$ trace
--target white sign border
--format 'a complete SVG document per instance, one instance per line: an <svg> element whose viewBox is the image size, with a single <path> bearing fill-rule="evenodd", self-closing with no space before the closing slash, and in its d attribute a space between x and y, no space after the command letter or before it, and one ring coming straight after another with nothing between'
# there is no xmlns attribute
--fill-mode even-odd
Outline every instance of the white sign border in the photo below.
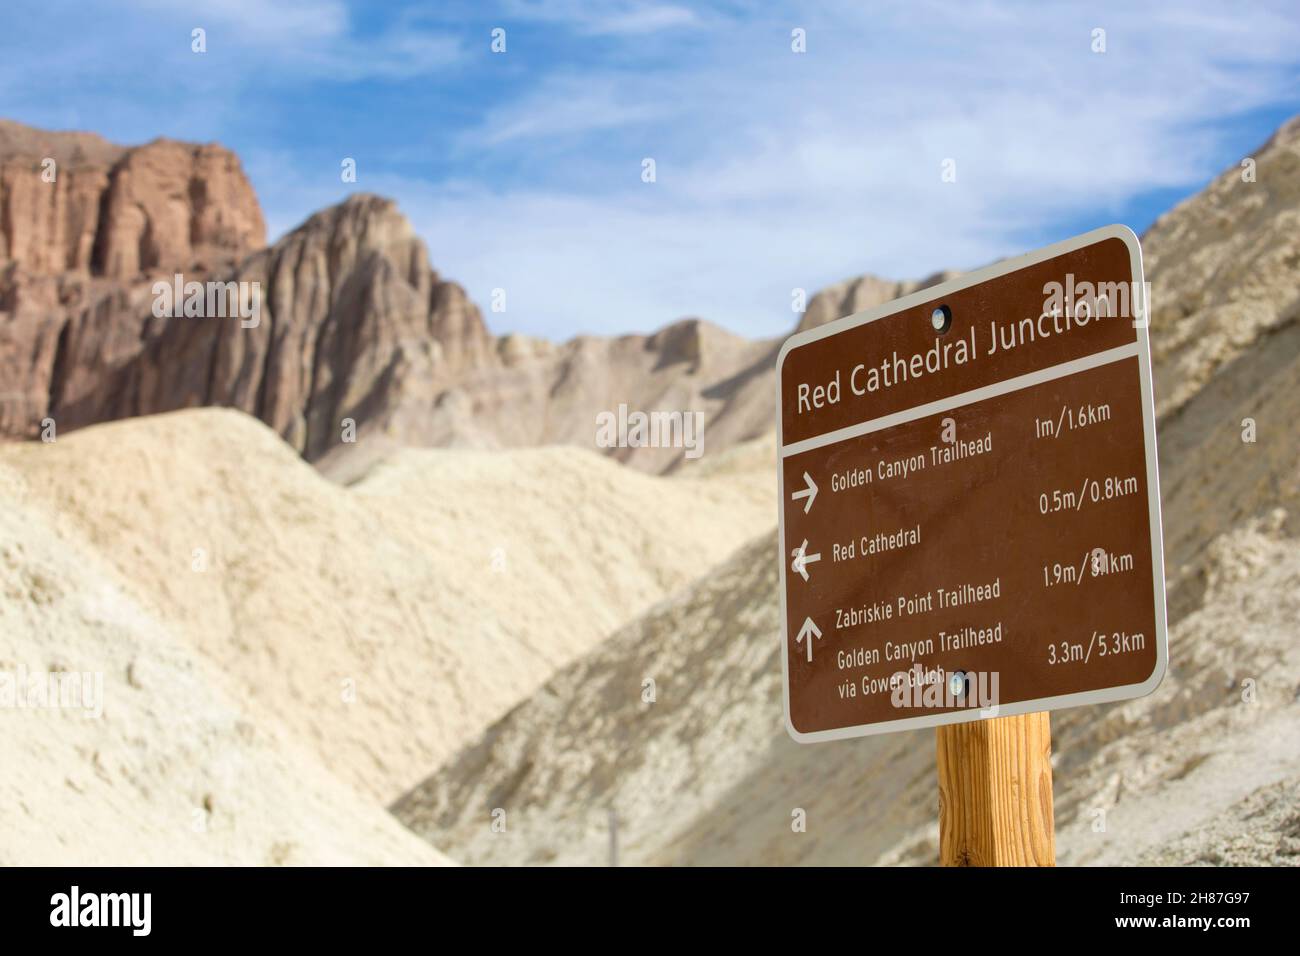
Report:
<svg viewBox="0 0 1300 956"><path fill-rule="evenodd" d="M1137 289L1145 290L1140 243L1134 231L1115 223L1015 258L1005 260L939 285L926 288L873 308L788 337L780 349L776 364L776 410L778 461L778 562L780 585L780 625L783 705L785 729L797 743L814 743L941 726L1000 716L1008 716L1137 698L1151 694L1166 676L1168 658L1167 619L1160 495L1148 327L1152 302L1144 301L1144 320L1138 328L1137 343L1146 456L1157 658L1152 674L1141 683L994 706L992 714L974 708L938 714L804 733L794 727L790 715L789 656L790 652L786 600L786 558L784 459L790 455L841 441L858 434L899 423L880 419L785 446L783 430L782 373L785 359L792 350L819 340L939 299L961 290L1108 239L1118 238L1129 248L1132 278ZM1043 381L1061 376L1048 368L1032 374ZM971 396L964 404L988 398ZM1018 388L1031 384L1024 375ZM1100 365L1117 359L1109 358L1092 364ZM944 403L963 397L951 395Z"/></svg>

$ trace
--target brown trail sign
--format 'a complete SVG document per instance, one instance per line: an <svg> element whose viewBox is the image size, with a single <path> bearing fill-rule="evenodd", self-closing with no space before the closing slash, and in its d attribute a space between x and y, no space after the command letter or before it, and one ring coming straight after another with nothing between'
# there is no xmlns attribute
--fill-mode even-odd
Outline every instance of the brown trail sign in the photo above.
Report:
<svg viewBox="0 0 1300 956"><path fill-rule="evenodd" d="M957 814L942 831L969 844L952 858L978 862L1050 862L1051 796L1047 721L1017 715L1146 695L1163 679L1167 658L1161 531L1147 321L1149 302L1137 239L1129 229L1114 225L789 338L777 359L783 681L787 729L798 742L810 742L998 718L977 731L941 730L939 749L945 814ZM983 849L969 847L1000 828L984 819L1008 810L983 797L977 807L954 805L989 767L1014 767L1035 779L1012 781L1021 801L1046 782L1046 838L1022 832L1021 851L1006 853L1007 824ZM960 753L960 741L980 739L983 757ZM1045 817L1041 802L1015 811L1024 819Z"/></svg>

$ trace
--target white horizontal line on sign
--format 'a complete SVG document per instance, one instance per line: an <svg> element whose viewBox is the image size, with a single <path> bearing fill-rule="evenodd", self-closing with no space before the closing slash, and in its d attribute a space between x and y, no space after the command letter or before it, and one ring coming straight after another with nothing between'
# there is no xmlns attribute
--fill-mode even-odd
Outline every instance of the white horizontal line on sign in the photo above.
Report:
<svg viewBox="0 0 1300 956"><path fill-rule="evenodd" d="M941 399L783 446L780 453L783 458L995 397L1138 355L1139 347L1137 341Z"/></svg>

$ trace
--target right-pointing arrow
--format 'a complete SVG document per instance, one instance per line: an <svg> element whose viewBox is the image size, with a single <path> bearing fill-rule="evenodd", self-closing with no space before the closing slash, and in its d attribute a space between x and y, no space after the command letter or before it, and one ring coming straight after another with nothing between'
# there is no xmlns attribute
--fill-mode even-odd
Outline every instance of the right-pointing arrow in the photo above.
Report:
<svg viewBox="0 0 1300 956"><path fill-rule="evenodd" d="M804 489L791 493L792 500L798 500L802 498L807 498L804 507L805 515L809 512L817 494L818 488L809 473L805 471L803 477L807 485Z"/></svg>
<svg viewBox="0 0 1300 956"><path fill-rule="evenodd" d="M807 661L811 664L813 656L813 638L821 639L822 633L809 616L805 620L797 636L796 641L806 643L807 653Z"/></svg>

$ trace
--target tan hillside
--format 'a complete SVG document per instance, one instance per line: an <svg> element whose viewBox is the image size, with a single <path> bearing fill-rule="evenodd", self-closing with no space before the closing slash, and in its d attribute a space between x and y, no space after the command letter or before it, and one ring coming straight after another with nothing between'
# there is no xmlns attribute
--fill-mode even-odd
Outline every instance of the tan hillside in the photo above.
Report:
<svg viewBox="0 0 1300 956"><path fill-rule="evenodd" d="M937 797L932 730L801 747L787 738L781 720L775 536L769 533L680 599L659 607L559 676L393 808L399 818L462 862L476 864L601 864L607 859L609 807L616 811L624 862L657 864L858 864L937 861ZM1300 677L1300 647L1294 625L1300 618L1300 552L1270 519L1217 541L1208 570L1213 582L1205 607L1176 624L1171 635L1171 673L1154 696L1122 704L1058 712L1053 718L1058 854L1061 863L1130 863L1156 856L1166 863L1216 862L1257 820L1230 822L1237 804L1300 773L1300 711L1292 697ZM1291 818L1282 813L1262 855L1236 862L1290 862L1281 842ZM497 807L507 810L507 832L492 833L489 813ZM807 812L807 833L792 832L790 814L798 807ZM655 679L657 701L642 702L642 681ZM1213 844L1201 832L1213 824L1226 832ZM1242 699L1247 679L1256 683L1253 702ZM1105 812L1106 831L1093 832L1098 810Z"/></svg>
<svg viewBox="0 0 1300 956"><path fill-rule="evenodd" d="M225 693L237 695L265 726L285 728L335 774L378 801L389 802L611 630L668 596L730 553L753 528L772 521L774 487L767 469L697 479L656 477L632 471L593 453L565 447L501 453L426 450L403 452L348 488L329 483L262 424L235 411L197 410L103 425L43 443L0 446L0 464L19 473L56 528L84 538L115 574L118 586L181 642L211 664Z"/></svg>
<svg viewBox="0 0 1300 956"><path fill-rule="evenodd" d="M500 363L471 368L431 400L416 387L417 398L385 412L365 433L375 440L352 447L339 446L319 459L320 468L336 478L347 478L358 467L356 459L402 445L469 447L490 449L562 444L597 450L642 471L691 471L699 462L684 459L679 448L632 447L598 448L596 441L596 416L626 406L630 411L703 413L703 458L764 434L772 428L774 363L779 342L746 340L700 319L686 319L651 334L611 337L583 336L561 343L510 335L496 341Z"/></svg>
<svg viewBox="0 0 1300 956"><path fill-rule="evenodd" d="M247 705L251 688L229 681L173 627L163 623L134 597L121 578L70 523L51 516L21 471L0 463L0 688L0 747L1 865L427 864L446 860L407 832L372 801L330 774L316 755L257 717ZM47 687L50 671L102 674L102 695L67 697L67 709L27 707L32 679ZM147 504L138 520L147 521Z"/></svg>
<svg viewBox="0 0 1300 956"><path fill-rule="evenodd" d="M1198 194L1162 216L1143 239L1144 262L1153 285L1152 346L1156 375L1158 414L1166 415L1200 392L1215 374L1267 336L1283 331L1300 317L1300 301L1296 293L1300 256L1300 116L1284 124L1266 144L1252 154L1254 181L1245 181L1248 170L1234 165Z"/></svg>

